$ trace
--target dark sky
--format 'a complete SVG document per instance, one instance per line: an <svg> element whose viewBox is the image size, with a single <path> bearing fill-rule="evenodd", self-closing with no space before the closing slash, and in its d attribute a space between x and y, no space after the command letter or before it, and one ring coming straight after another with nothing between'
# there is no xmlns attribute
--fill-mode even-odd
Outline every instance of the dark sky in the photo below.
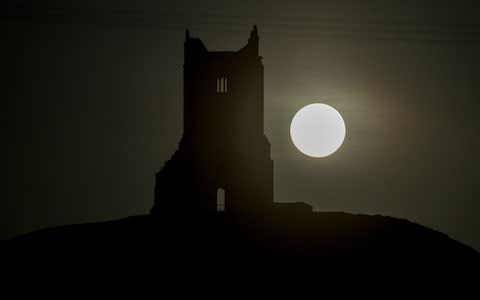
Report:
<svg viewBox="0 0 480 300"><path fill-rule="evenodd" d="M274 163L275 201L306 201L318 210L389 215L410 220L443 232L480 250L480 195L479 178L480 78L480 12L477 1L233 1L83 1L11 1L2 12L2 137L1 157L0 238L54 225L112 219L148 212L153 203L154 174L174 152L182 134L182 74L184 30L189 27L192 35L200 38L210 50L236 50L245 45L253 23L258 25L265 72L265 132L271 143ZM292 145L289 134L290 120L298 109L311 102L324 102L336 108L346 120L347 135L343 146L332 156L321 159L308 158Z"/></svg>

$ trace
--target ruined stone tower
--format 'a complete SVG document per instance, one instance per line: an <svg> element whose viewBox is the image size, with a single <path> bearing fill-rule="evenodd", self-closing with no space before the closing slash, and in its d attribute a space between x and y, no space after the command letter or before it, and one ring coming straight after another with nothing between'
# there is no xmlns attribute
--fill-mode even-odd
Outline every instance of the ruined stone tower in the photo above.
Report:
<svg viewBox="0 0 480 300"><path fill-rule="evenodd" d="M270 209L273 204L273 162L270 157L270 145L264 134L264 75L263 66L259 52L259 36L255 25L245 46L237 51L208 51L200 39L191 37L187 29L184 47L184 125L183 135L178 149L173 156L156 175L155 194L155 203L151 214L181 210L192 210L198 212L220 211L224 213L243 214L261 213Z"/></svg>

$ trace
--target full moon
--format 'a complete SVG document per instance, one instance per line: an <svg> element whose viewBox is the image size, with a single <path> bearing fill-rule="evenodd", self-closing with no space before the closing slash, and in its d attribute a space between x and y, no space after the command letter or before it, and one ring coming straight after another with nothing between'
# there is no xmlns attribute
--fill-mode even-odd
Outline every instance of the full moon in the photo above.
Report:
<svg viewBox="0 0 480 300"><path fill-rule="evenodd" d="M311 157L326 157L337 151L344 141L346 130L345 124L343 119L339 112L332 107L328 105L320 103L312 103L301 108L295 115L292 120L290 128L290 133L293 144L297 147L299 151Z"/></svg>

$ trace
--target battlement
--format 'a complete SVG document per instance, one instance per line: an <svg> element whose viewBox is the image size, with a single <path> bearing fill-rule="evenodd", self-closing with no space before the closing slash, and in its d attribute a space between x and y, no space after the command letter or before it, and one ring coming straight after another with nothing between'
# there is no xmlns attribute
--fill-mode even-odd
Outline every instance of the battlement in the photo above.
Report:
<svg viewBox="0 0 480 300"><path fill-rule="evenodd" d="M187 64L204 60L206 56L211 60L215 59L220 60L235 60L238 56L247 57L253 60L259 60L262 58L258 55L259 53L259 39L257 26L254 26L250 34L250 36L246 45L237 51L209 51L200 39L195 37L190 36L190 32L188 29L186 30L184 46L184 60L185 64Z"/></svg>

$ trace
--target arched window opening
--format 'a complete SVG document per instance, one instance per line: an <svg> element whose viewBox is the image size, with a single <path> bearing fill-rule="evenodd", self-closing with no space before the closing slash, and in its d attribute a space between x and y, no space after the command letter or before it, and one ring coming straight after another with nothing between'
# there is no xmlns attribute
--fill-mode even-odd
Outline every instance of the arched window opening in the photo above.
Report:
<svg viewBox="0 0 480 300"><path fill-rule="evenodd" d="M217 93L227 93L228 89L228 79L224 77L218 77L216 80L216 89Z"/></svg>

